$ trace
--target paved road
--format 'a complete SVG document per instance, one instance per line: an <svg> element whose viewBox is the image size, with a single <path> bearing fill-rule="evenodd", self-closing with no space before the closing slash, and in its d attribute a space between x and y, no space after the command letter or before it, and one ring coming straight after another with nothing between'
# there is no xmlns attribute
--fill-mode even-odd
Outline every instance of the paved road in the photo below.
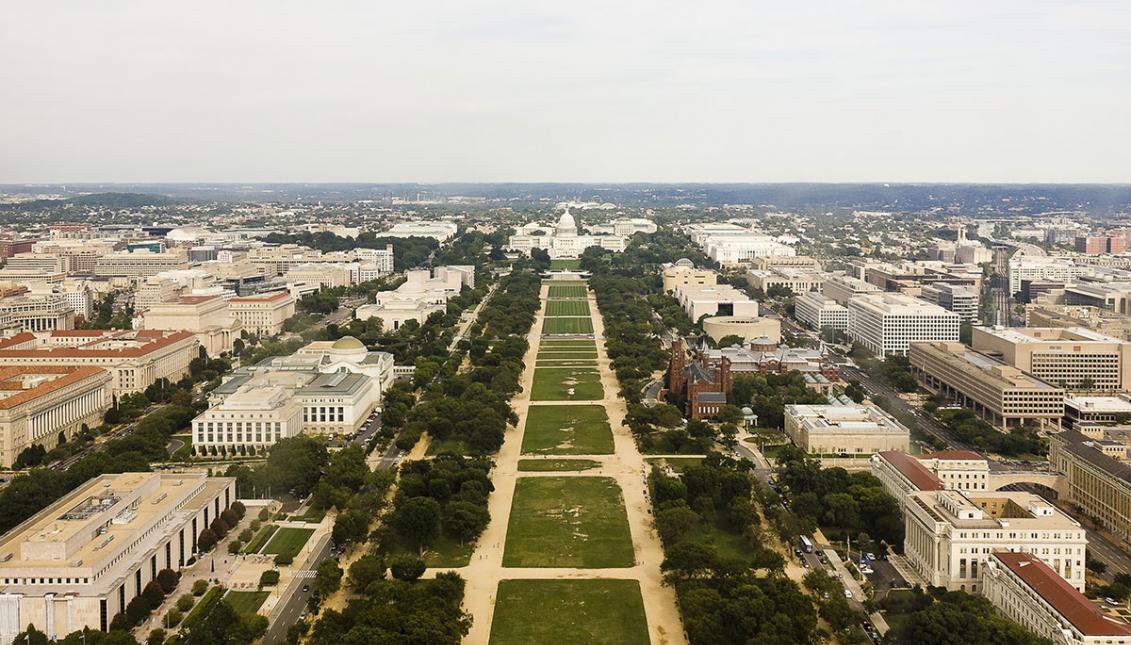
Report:
<svg viewBox="0 0 1131 645"><path fill-rule="evenodd" d="M263 645L272 645L285 642L287 631L291 625L295 624L306 610L309 598L312 593L313 585L313 578L296 578L288 586L273 613L272 620L262 640ZM317 565L328 557L330 552L330 534L326 533L316 546L308 565L310 569L315 569ZM310 590L305 592L301 591L304 585L308 585Z"/></svg>

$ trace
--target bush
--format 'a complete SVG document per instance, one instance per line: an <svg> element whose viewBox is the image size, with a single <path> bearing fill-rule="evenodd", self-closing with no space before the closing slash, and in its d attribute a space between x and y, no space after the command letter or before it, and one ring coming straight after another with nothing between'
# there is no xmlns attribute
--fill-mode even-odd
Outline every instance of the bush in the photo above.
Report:
<svg viewBox="0 0 1131 645"><path fill-rule="evenodd" d="M424 561L418 557L409 556L405 556L394 561L391 566L391 570L393 577L399 580L410 582L417 580L422 576L426 568Z"/></svg>
<svg viewBox="0 0 1131 645"><path fill-rule="evenodd" d="M228 553L234 555L238 554L241 551L242 545L239 539L234 539L228 543Z"/></svg>
<svg viewBox="0 0 1131 645"><path fill-rule="evenodd" d="M192 595L197 597L201 596L208 590L209 584L207 580L197 580L193 585L191 589Z"/></svg>
<svg viewBox="0 0 1131 645"><path fill-rule="evenodd" d="M163 645L166 637L166 633L164 629L160 628L156 628L150 632L146 640L146 645Z"/></svg>
<svg viewBox="0 0 1131 645"><path fill-rule="evenodd" d="M280 572L277 570L271 569L273 570L267 570L262 573L259 582L259 586L260 588L277 585L280 579Z"/></svg>
<svg viewBox="0 0 1131 645"><path fill-rule="evenodd" d="M289 565L293 563L293 556L289 554L278 554L274 559L275 566L285 566Z"/></svg>
<svg viewBox="0 0 1131 645"><path fill-rule="evenodd" d="M187 612L194 606L195 602L194 598L192 594L184 594L178 598L175 605L176 609L182 612Z"/></svg>
<svg viewBox="0 0 1131 645"><path fill-rule="evenodd" d="M249 530L253 532L257 531L261 528L262 524L259 519L255 519L250 522L248 531Z"/></svg>
<svg viewBox="0 0 1131 645"><path fill-rule="evenodd" d="M271 515L267 509L268 508L262 508L258 514L257 518L260 522L267 521Z"/></svg>
<svg viewBox="0 0 1131 645"><path fill-rule="evenodd" d="M170 627L178 625L183 620L184 616L183 611L177 608L172 608L167 613L163 622L166 625Z"/></svg>
<svg viewBox="0 0 1131 645"><path fill-rule="evenodd" d="M255 531L258 527L257 526L252 528L248 528L241 531L237 539L241 542L249 542L254 538Z"/></svg>
<svg viewBox="0 0 1131 645"><path fill-rule="evenodd" d="M164 569L158 572L156 580L160 584L162 591L166 594L171 593L176 587L180 578L180 574L170 569Z"/></svg>
<svg viewBox="0 0 1131 645"><path fill-rule="evenodd" d="M246 508L244 504L238 501L236 501L231 504L230 509L236 515L238 519L242 519L246 513Z"/></svg>

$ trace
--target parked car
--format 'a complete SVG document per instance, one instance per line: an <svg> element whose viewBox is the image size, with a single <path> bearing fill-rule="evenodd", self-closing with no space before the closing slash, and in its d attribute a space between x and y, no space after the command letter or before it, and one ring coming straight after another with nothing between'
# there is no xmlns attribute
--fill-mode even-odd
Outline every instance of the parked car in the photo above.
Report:
<svg viewBox="0 0 1131 645"><path fill-rule="evenodd" d="M302 587L302 592L304 593L309 592L310 588L308 584L304 584Z"/></svg>
<svg viewBox="0 0 1131 645"><path fill-rule="evenodd" d="M1114 599L1110 597L1106 597L1105 599L1104 597L1104 602L1111 606L1115 607L1119 606L1119 603Z"/></svg>
<svg viewBox="0 0 1131 645"><path fill-rule="evenodd" d="M852 599L853 595L851 591L845 588L844 593L846 599Z"/></svg>

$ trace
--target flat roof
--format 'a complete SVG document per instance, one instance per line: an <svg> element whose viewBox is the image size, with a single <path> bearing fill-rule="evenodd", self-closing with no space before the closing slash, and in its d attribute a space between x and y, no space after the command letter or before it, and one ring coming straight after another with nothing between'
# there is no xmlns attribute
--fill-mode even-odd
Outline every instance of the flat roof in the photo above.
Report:
<svg viewBox="0 0 1131 645"><path fill-rule="evenodd" d="M1051 606L1085 636L1131 636L1131 626L1121 622L1116 622L1105 617L1095 605L1041 560L1029 553L995 552L991 555Z"/></svg>
<svg viewBox="0 0 1131 645"><path fill-rule="evenodd" d="M1014 343L1072 343L1095 342L1121 344L1125 342L1117 338L1083 327L1035 327L1013 328L981 327L974 328L976 329Z"/></svg>
<svg viewBox="0 0 1131 645"><path fill-rule="evenodd" d="M1065 405L1084 411L1096 412L1131 413L1131 400L1116 396L1084 396L1065 394Z"/></svg>
<svg viewBox="0 0 1131 645"><path fill-rule="evenodd" d="M967 450L948 450L944 451L937 451L919 455L919 459L933 458L943 460L985 460L985 457L976 452Z"/></svg>

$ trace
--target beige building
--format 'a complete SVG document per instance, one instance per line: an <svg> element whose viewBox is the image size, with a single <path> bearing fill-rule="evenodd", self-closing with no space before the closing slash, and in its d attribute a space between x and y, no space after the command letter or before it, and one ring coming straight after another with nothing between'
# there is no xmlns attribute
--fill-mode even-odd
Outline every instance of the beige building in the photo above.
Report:
<svg viewBox="0 0 1131 645"><path fill-rule="evenodd" d="M819 290L824 282L825 274L818 270L786 266L775 266L768 269L751 269L746 274L747 283L750 287L762 290L764 294L774 287L782 287L790 289L794 293L800 294Z"/></svg>
<svg viewBox="0 0 1131 645"><path fill-rule="evenodd" d="M884 451L907 451L909 447L909 430L884 411L873 405L786 405L785 410L784 430L795 445L812 454L831 455L853 455L872 454Z"/></svg>
<svg viewBox="0 0 1131 645"><path fill-rule="evenodd" d="M282 332L285 321L296 314L296 300L287 290L250 296L231 298L228 301L231 314L240 321L247 331L262 336L272 336Z"/></svg>
<svg viewBox="0 0 1131 645"><path fill-rule="evenodd" d="M710 269L697 269L690 260L682 259L670 265L665 266L662 272L663 289L665 293L672 293L679 285L713 286L717 284L718 273Z"/></svg>
<svg viewBox="0 0 1131 645"><path fill-rule="evenodd" d="M1030 553L994 552L986 562L983 593L1002 614L1040 637L1047 639L1056 645L1131 645L1131 626L1104 615L1096 604L1063 579L1042 560Z"/></svg>
<svg viewBox="0 0 1131 645"><path fill-rule="evenodd" d="M152 330L186 330L195 334L200 345L205 348L210 356L216 356L232 350L234 341L240 337L243 326L239 319L233 316L227 300L220 296L184 296L174 301L155 305L139 317L139 329Z"/></svg>
<svg viewBox="0 0 1131 645"><path fill-rule="evenodd" d="M1121 390L1131 388L1131 343L1084 328L997 328L973 327L972 347L1049 383L1073 389L1108 390Z"/></svg>
<svg viewBox="0 0 1131 645"><path fill-rule="evenodd" d="M1050 435L1049 462L1052 470L1062 474L1066 480L1064 499L1080 506L1087 515L1095 519L1106 529L1124 541L1131 541L1131 466L1105 453L1100 442L1073 430Z"/></svg>
<svg viewBox="0 0 1131 645"><path fill-rule="evenodd" d="M981 353L971 350L960 343L912 343L907 356L915 377L927 388L939 392L969 408L988 422L1002 428L1033 421L1038 422L1042 427L1050 423L1057 426L1065 411L1063 390Z"/></svg>
<svg viewBox="0 0 1131 645"><path fill-rule="evenodd" d="M812 292L807 292L799 295L795 298L795 315L797 319L815 330L819 331L829 328L843 332L847 331L849 323L849 313L848 309L831 298L820 293Z"/></svg>
<svg viewBox="0 0 1131 645"><path fill-rule="evenodd" d="M68 304L67 298L59 294L50 293L35 295L26 293L26 288L20 286L17 293L0 298L0 318L10 322L11 326L25 331L36 332L73 329L75 325L75 312L73 307Z"/></svg>
<svg viewBox="0 0 1131 645"><path fill-rule="evenodd" d="M395 290L378 292L374 297L376 303L359 306L355 311L355 317L360 320L380 318L385 329L396 329L411 319L422 323L433 313L446 311L446 304L449 299L462 291L463 287L475 288L475 268L469 265L453 265L436 268L431 272L427 270L411 270L405 272L406 280Z"/></svg>
<svg viewBox="0 0 1131 645"><path fill-rule="evenodd" d="M1084 327L1103 334L1123 340L1131 340L1131 315L1117 313L1109 310L1091 306L1043 304L1030 304L1025 307L1025 323L1027 327L1059 327L1063 328Z"/></svg>
<svg viewBox="0 0 1131 645"><path fill-rule="evenodd" d="M858 295L849 299L847 306L849 313L848 335L853 340L861 344L864 348L882 358L892 354L905 355L911 343L922 341L958 342L960 321L958 315L943 308L903 294L882 293L869 295Z"/></svg>
<svg viewBox="0 0 1131 645"><path fill-rule="evenodd" d="M193 449L201 454L231 453L236 451L258 453L264 452L281 439L297 436L303 429L303 405L294 398L294 389L264 381L256 384L239 386L193 420L192 425Z"/></svg>
<svg viewBox="0 0 1131 645"><path fill-rule="evenodd" d="M94 274L98 276L118 276L132 278L140 278L152 276L164 271L189 268L186 256L180 253L172 252L156 253L144 251L134 252L117 252L97 258L94 268Z"/></svg>
<svg viewBox="0 0 1131 645"><path fill-rule="evenodd" d="M779 319L754 316L717 316L702 319L702 325L705 333L717 342L728 336L740 336L746 343L756 339L761 339L770 344L778 344L781 340L781 323Z"/></svg>
<svg viewBox="0 0 1131 645"><path fill-rule="evenodd" d="M851 298L858 295L877 294L881 292L879 288L858 278L844 275L834 275L826 278L821 287L821 293L844 307Z"/></svg>
<svg viewBox="0 0 1131 645"><path fill-rule="evenodd" d="M34 334L26 332L0 341L0 366L34 366L45 365L101 367L112 375L112 394L116 396L143 390L158 379L163 378L175 382L187 375L189 364L196 357L199 344L191 332L96 330L73 330Z"/></svg>
<svg viewBox="0 0 1131 645"><path fill-rule="evenodd" d="M344 287L356 284L360 281L360 264L352 263L311 263L292 266L284 275L284 279L289 282L296 283L315 284L322 288Z"/></svg>
<svg viewBox="0 0 1131 645"><path fill-rule="evenodd" d="M697 321L704 316L729 316L756 317L759 313L759 305L744 292L730 285L724 284L709 286L687 284L677 286L674 292L674 296L692 320Z"/></svg>
<svg viewBox="0 0 1131 645"><path fill-rule="evenodd" d="M1084 528L1039 496L1023 492L991 492L965 493L953 490L909 492L905 509L905 537L904 552L906 560L930 585L975 593L983 592L983 574L991 554L997 551L1025 552L1041 559L1077 590L1083 590L1087 540Z"/></svg>
<svg viewBox="0 0 1131 645"><path fill-rule="evenodd" d="M0 537L0 643L8 643L31 623L53 640L85 628L107 631L112 620L164 569L180 570L195 553L198 534L235 502L235 478L209 478L199 473L125 473L102 475L83 484L4 535Z"/></svg>
<svg viewBox="0 0 1131 645"><path fill-rule="evenodd" d="M111 403L111 376L107 371L96 367L76 367L52 365L0 366L0 468L11 468L20 452L34 445L40 445L49 450L58 445L60 438L71 439L84 423L92 428L100 424L102 415Z"/></svg>

